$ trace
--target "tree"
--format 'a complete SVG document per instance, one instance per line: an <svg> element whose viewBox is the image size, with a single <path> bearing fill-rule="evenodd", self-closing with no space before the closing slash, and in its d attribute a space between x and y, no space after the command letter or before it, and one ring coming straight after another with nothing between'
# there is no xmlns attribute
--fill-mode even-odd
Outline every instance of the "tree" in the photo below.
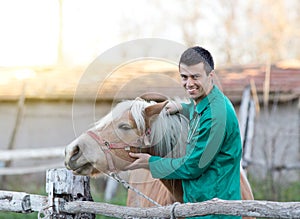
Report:
<svg viewBox="0 0 300 219"><path fill-rule="evenodd" d="M287 16L289 9L283 0L271 1L273 0L263 0L258 4L248 4L248 24L252 33L251 35L253 38L249 41L252 45L253 53L257 57L253 57L256 62L274 62L284 58L286 51L286 47L293 34L293 29L294 25Z"/></svg>

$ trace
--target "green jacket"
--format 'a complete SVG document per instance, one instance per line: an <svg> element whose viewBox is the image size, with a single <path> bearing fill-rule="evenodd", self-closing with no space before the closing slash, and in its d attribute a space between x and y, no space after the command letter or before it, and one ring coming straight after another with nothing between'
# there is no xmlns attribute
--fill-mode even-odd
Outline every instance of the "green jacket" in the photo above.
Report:
<svg viewBox="0 0 300 219"><path fill-rule="evenodd" d="M200 202L217 198L228 200L241 200L240 187L240 162L242 151L240 134L238 122L233 106L227 97L215 86L211 92L195 106L193 101L189 104L182 104L183 110L183 114L190 119L190 125L189 134L186 147L186 156L178 158L163 158L155 156L150 156L149 165L151 173L154 178L169 179L181 179L184 193L183 197L184 203L193 202ZM213 215L209 215L201 218L241 218L235 216Z"/></svg>

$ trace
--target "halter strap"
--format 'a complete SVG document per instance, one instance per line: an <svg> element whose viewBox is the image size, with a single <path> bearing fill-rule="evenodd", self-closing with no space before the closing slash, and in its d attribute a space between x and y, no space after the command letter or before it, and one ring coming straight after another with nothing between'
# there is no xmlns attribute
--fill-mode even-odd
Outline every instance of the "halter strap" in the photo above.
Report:
<svg viewBox="0 0 300 219"><path fill-rule="evenodd" d="M105 140L100 136L98 135L94 132L90 130L86 132L88 133L87 134L95 140L96 140L99 145L102 146L104 145L108 149L122 149L127 150L129 151L130 149L128 144L120 143L111 143Z"/></svg>
<svg viewBox="0 0 300 219"><path fill-rule="evenodd" d="M111 155L108 143L95 133L92 131L87 131L87 134L95 140L101 148L101 149L104 153L106 158L109 170L109 171L113 172L117 171L116 170L112 157L112 153Z"/></svg>
<svg viewBox="0 0 300 219"><path fill-rule="evenodd" d="M101 149L105 154L108 165L109 171L112 172L116 172L116 170L112 157L111 150L114 149L124 149L125 151L137 153L137 152L142 153L148 152L149 149L153 147L154 146L145 147L139 146L136 142L129 145L130 144L120 143L110 143L109 141L105 140L99 135L98 135L94 132L90 130L86 132L90 137L96 141L101 148ZM151 131L149 129L146 134L150 134Z"/></svg>

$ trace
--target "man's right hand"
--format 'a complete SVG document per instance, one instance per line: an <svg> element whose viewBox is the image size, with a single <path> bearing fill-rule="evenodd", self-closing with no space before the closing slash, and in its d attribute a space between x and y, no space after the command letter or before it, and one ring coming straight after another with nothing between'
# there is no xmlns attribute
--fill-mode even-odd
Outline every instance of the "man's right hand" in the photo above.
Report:
<svg viewBox="0 0 300 219"><path fill-rule="evenodd" d="M125 167L124 170L131 170L143 168L145 169L149 169L149 160L151 156L150 154L144 153L134 153L130 152L129 155L130 157L135 158L137 159L132 163Z"/></svg>
<svg viewBox="0 0 300 219"><path fill-rule="evenodd" d="M170 114L174 114L182 111L182 107L181 104L175 101L169 101L165 107L168 113Z"/></svg>

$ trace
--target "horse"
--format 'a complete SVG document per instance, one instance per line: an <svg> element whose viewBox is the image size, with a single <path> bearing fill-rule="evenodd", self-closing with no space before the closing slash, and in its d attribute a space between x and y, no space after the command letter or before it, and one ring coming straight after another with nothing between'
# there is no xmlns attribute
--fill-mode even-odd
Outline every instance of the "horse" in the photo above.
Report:
<svg viewBox="0 0 300 219"><path fill-rule="evenodd" d="M65 166L76 174L85 175L94 177L102 173L121 171L135 159L129 156L129 152L140 152L163 157L182 157L185 153L185 148L181 146L186 144L189 120L179 113L170 115L165 109L166 101L160 102L150 101L140 98L133 100L127 100L119 103L104 117L94 124L94 126L83 133L65 148ZM175 202L182 202L183 192L180 180L173 180L153 179L149 171L145 170L137 170L138 174L133 174L137 171L131 171L131 181L135 182L139 180L142 183L133 183L140 191L149 196L160 204L165 205L171 204ZM243 200L253 200L253 196L251 188L246 176L241 168L240 180L241 184L241 194ZM137 195L132 192L128 192L127 206L133 206L146 207L154 205L146 200L137 199Z"/></svg>

